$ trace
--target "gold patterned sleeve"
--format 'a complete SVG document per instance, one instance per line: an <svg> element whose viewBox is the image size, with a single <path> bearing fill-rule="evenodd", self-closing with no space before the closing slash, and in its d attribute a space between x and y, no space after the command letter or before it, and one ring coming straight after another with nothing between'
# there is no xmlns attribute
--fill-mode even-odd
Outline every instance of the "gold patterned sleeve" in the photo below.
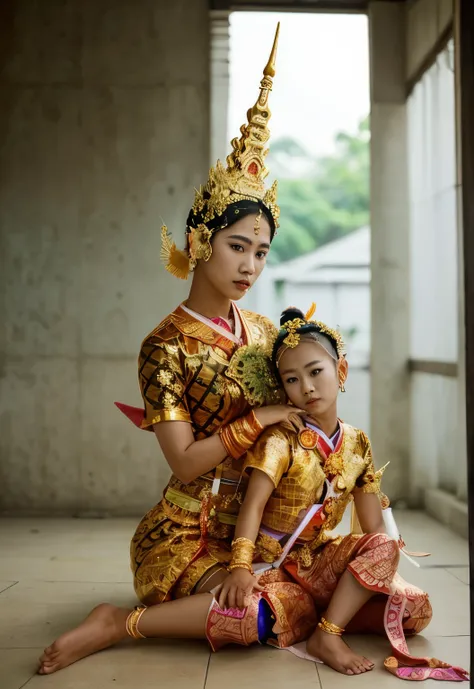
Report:
<svg viewBox="0 0 474 689"><path fill-rule="evenodd" d="M371 444L369 438L364 433L360 432L361 453L365 463L363 471L356 482L356 489L361 489L362 492L380 494L381 479L383 470L376 471L374 467Z"/></svg>
<svg viewBox="0 0 474 689"><path fill-rule="evenodd" d="M147 340L143 343L139 358L139 383L145 407L145 417L142 427L146 428L160 422L172 420L191 422L190 416L185 396L185 374L181 364L177 345Z"/></svg>
<svg viewBox="0 0 474 689"><path fill-rule="evenodd" d="M289 439L285 433L274 426L265 430L255 444L247 453L244 459L244 471L251 469L258 469L266 474L272 481L277 488L284 474L288 471L290 464L291 451Z"/></svg>

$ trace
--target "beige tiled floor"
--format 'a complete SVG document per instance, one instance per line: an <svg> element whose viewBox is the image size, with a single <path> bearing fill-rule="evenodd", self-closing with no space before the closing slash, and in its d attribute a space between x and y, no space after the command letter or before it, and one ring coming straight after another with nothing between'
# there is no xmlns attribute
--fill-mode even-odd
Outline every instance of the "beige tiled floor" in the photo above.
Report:
<svg viewBox="0 0 474 689"><path fill-rule="evenodd" d="M349 643L376 662L376 670L362 677L344 677L324 666L299 659L287 652L262 647L248 648L228 648L211 655L205 642L147 641L136 643L128 642L84 660L50 677L35 676L36 660L42 649L58 635L80 621L92 606L103 600L127 606L135 603L128 562L128 545L135 526L135 520L88 520L4 519L0 524L0 689L222 689L287 689L337 689L352 686L380 689L401 686L401 682L381 669L389 648L385 639L374 637L352 637ZM402 576L430 592L434 610L434 620L422 636L409 641L410 649L419 655L433 655L467 668L469 663L468 543L419 513L401 512L396 518L410 550L431 550L432 557L422 562L423 569L416 569L404 560L401 565Z"/></svg>

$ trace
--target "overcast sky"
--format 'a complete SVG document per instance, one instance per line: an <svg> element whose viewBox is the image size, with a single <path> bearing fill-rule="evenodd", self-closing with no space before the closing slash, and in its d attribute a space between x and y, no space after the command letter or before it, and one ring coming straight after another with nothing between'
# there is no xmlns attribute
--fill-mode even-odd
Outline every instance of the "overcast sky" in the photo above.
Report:
<svg viewBox="0 0 474 689"><path fill-rule="evenodd" d="M275 79L270 104L272 115L270 125L272 138L291 135L315 154L324 154L332 151L334 135L341 130L354 131L359 121L369 113L368 21L365 15L262 13L236 12L231 14L231 40L229 119L229 140L238 134L240 125L245 121L246 110L254 103L258 94L258 85L270 51L277 22L281 21L280 37Z"/></svg>

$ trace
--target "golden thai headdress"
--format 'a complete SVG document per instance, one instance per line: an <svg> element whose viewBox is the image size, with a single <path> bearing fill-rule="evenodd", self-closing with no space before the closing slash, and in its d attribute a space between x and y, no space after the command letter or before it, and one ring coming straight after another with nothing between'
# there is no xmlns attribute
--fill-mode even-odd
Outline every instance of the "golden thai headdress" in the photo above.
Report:
<svg viewBox="0 0 474 689"><path fill-rule="evenodd" d="M196 191L192 212L195 222L190 223L187 228L188 248L183 251L179 250L171 239L166 226L162 225L162 244L161 257L168 271L177 277L184 279L188 277L189 271L194 269L198 259L209 260L212 250L210 242L213 232L224 226L209 229L207 224L224 213L228 206L238 201L249 200L263 203L272 215L276 229L280 212L276 202L277 181L267 190L264 183L269 171L264 164L268 151L265 147L270 135L268 124L271 114L268 104L269 93L272 90L280 25L279 22L269 60L263 72L258 100L247 112L247 124L242 125L240 138L234 138L231 143L232 151L227 158L227 169L219 162L210 169L208 181L205 186Z"/></svg>
<svg viewBox="0 0 474 689"><path fill-rule="evenodd" d="M275 353L275 361L277 369L282 355L287 348L294 348L300 343L300 339L305 335L305 332L298 332L303 327L309 325L316 326L317 332L327 337L331 341L335 348L338 361L345 357L345 344L340 332L331 328L322 322L315 320L310 320L316 310L316 304L313 303L304 318L297 317L284 323L280 330L279 335L276 342L276 346L279 351Z"/></svg>

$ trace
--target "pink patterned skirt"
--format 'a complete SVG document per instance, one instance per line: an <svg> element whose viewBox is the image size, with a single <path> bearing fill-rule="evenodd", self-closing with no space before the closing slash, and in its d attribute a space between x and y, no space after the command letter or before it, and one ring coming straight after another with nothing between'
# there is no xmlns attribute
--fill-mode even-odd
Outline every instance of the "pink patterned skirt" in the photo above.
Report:
<svg viewBox="0 0 474 689"><path fill-rule="evenodd" d="M404 636L419 633L430 623L432 610L427 594L404 581L397 573L399 551L397 543L384 534L363 535L352 535L327 543L312 556L310 564L305 566L290 555L281 569L268 570L259 576L259 583L264 586L264 592L255 592L249 605L245 610L232 609L222 610L214 599L207 618L207 637L214 651L229 643L248 645L255 643L264 643L284 648L307 639L314 630L320 616L326 609L342 575L348 569L360 584L375 594L353 619L346 629L347 633L369 633L386 634L392 647L392 655L385 660L385 669L402 679L418 681L430 678L451 681L468 681L468 672L436 659L411 656Z"/></svg>

